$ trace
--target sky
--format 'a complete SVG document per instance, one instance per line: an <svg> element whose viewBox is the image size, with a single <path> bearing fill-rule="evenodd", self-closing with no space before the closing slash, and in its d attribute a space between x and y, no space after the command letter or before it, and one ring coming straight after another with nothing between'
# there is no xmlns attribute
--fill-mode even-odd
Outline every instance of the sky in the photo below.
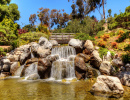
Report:
<svg viewBox="0 0 130 100"><path fill-rule="evenodd" d="M29 18L31 14L37 14L37 11L40 10L38 9L42 7L45 8L49 8L50 10L53 9L57 9L59 10L64 9L66 13L70 14L72 11L71 7L72 3L72 0L70 0L70 2L67 1L69 0L11 0L11 3L14 3L18 5L18 9L20 12L20 16L21 16L19 20L18 22L17 20L18 25L19 23L22 28L24 26L30 24L29 22ZM116 14L120 14L120 10L122 12L124 12L126 7L129 6L130 6L130 0L107 0L107 5L105 6L106 12L106 16L109 14L107 13L110 8L112 11L112 15L113 17L116 12ZM91 11L90 16L94 15L99 21L101 18L101 16L97 10L94 11L96 12L92 12ZM36 25L40 24L40 22L38 18L37 17L37 22L35 23ZM103 8L100 8L100 12L103 12L102 9Z"/></svg>

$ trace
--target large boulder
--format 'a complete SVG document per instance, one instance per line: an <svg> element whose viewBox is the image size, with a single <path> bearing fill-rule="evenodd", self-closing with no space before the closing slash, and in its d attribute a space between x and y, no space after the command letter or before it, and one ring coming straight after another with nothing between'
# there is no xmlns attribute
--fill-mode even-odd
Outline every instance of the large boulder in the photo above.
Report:
<svg viewBox="0 0 130 100"><path fill-rule="evenodd" d="M101 64L100 68L99 69L102 75L111 75L112 71L112 66L110 62L108 61L103 61Z"/></svg>
<svg viewBox="0 0 130 100"><path fill-rule="evenodd" d="M75 59L74 63L75 65L76 77L79 79L85 79L86 70L87 70L85 63L83 58L81 57L76 56Z"/></svg>
<svg viewBox="0 0 130 100"><path fill-rule="evenodd" d="M94 50L92 53L92 58L90 62L91 65L93 65L93 67L98 68L100 67L102 60L99 55L98 51Z"/></svg>
<svg viewBox="0 0 130 100"><path fill-rule="evenodd" d="M49 54L50 56L51 51L50 53L50 49L44 49L41 47L39 47L37 51L37 55L41 58L44 58L48 56Z"/></svg>
<svg viewBox="0 0 130 100"><path fill-rule="evenodd" d="M19 66L18 62L13 62L13 63L10 68L10 72L13 76L17 70L19 67Z"/></svg>
<svg viewBox="0 0 130 100"><path fill-rule="evenodd" d="M114 58L112 61L112 65L119 68L122 66L123 66L123 62L122 62L121 58L117 57L119 58Z"/></svg>
<svg viewBox="0 0 130 100"><path fill-rule="evenodd" d="M117 74L117 76L120 80L122 84L130 87L130 72L121 72Z"/></svg>
<svg viewBox="0 0 130 100"><path fill-rule="evenodd" d="M108 51L106 56L104 56L103 61L110 61L112 56L110 52L111 51Z"/></svg>
<svg viewBox="0 0 130 100"><path fill-rule="evenodd" d="M50 55L46 57L51 63L59 59L59 55Z"/></svg>
<svg viewBox="0 0 130 100"><path fill-rule="evenodd" d="M23 65L26 61L26 60L31 58L31 53L29 52L23 52L20 56L20 64Z"/></svg>
<svg viewBox="0 0 130 100"><path fill-rule="evenodd" d="M93 44L91 40L87 40L84 45L84 46L88 51L93 52L94 48Z"/></svg>
<svg viewBox="0 0 130 100"><path fill-rule="evenodd" d="M48 41L48 39L44 37L40 37L39 41L39 45L43 47L45 49L51 49L52 48L52 44Z"/></svg>
<svg viewBox="0 0 130 100"><path fill-rule="evenodd" d="M81 53L77 54L78 56L83 58L86 64L89 60L90 61L91 58L90 55L82 54L84 53Z"/></svg>
<svg viewBox="0 0 130 100"><path fill-rule="evenodd" d="M68 44L68 45L73 47L76 48L81 48L82 50L83 46L83 42L81 40L77 39L71 39Z"/></svg>
<svg viewBox="0 0 130 100"><path fill-rule="evenodd" d="M116 95L121 94L125 93L124 92L124 90L120 81L119 78L110 76L108 76L101 75L97 77L97 81L96 82L92 87L91 92L94 93L98 92L103 93L110 93L111 95L112 96L116 94Z"/></svg>
<svg viewBox="0 0 130 100"><path fill-rule="evenodd" d="M31 64L35 62L38 62L38 58L30 58L32 59L28 59L26 62L26 65Z"/></svg>
<svg viewBox="0 0 130 100"><path fill-rule="evenodd" d="M26 78L28 79L26 80L35 80L39 79L39 75L36 73L32 74Z"/></svg>
<svg viewBox="0 0 130 100"><path fill-rule="evenodd" d="M58 46L58 42L55 40L51 40L49 41L52 45L53 46Z"/></svg>
<svg viewBox="0 0 130 100"><path fill-rule="evenodd" d="M10 72L10 64L4 64L2 68L3 72Z"/></svg>
<svg viewBox="0 0 130 100"><path fill-rule="evenodd" d="M130 64L128 62L125 66L126 71L129 71L130 73Z"/></svg>
<svg viewBox="0 0 130 100"><path fill-rule="evenodd" d="M38 65L38 73L41 79L45 79L50 77L51 69L51 63L48 59L44 58L40 59L39 58Z"/></svg>

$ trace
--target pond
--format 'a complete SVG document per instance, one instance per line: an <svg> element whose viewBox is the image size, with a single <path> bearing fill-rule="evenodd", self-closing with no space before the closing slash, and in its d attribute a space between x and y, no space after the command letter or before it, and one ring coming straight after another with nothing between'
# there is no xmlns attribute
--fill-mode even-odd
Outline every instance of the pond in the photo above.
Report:
<svg viewBox="0 0 130 100"><path fill-rule="evenodd" d="M109 98L97 96L94 96L89 92L91 88L95 81L93 80L78 81L76 82L67 83L61 82L63 83L55 82L48 82L44 80L30 81L23 81L23 79L17 78L7 78L9 79L1 80L0 81L0 100L116 100L118 99L113 98ZM130 100L130 94L129 96L130 91L130 87L124 87L125 89L125 93L123 97L119 99L118 100Z"/></svg>

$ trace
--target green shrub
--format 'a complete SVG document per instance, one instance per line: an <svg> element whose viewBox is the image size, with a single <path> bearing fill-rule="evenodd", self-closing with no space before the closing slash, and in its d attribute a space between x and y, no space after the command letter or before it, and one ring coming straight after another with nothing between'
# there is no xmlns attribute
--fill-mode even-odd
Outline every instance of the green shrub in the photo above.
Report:
<svg viewBox="0 0 130 100"><path fill-rule="evenodd" d="M116 22L113 23L108 25L108 29L110 30L114 29L118 27L118 23Z"/></svg>
<svg viewBox="0 0 130 100"><path fill-rule="evenodd" d="M120 42L121 42L125 40L126 38L130 38L129 34L130 34L129 30L128 32L126 32L120 35L120 37L115 41Z"/></svg>
<svg viewBox="0 0 130 100"><path fill-rule="evenodd" d="M76 33L75 35L75 39L84 40L95 40L93 37L88 34L84 33Z"/></svg>
<svg viewBox="0 0 130 100"><path fill-rule="evenodd" d="M113 58L115 54L114 52L109 50L106 48L104 48L100 47L99 51L98 49L100 57L103 58L103 56L107 55L108 50L111 54Z"/></svg>
<svg viewBox="0 0 130 100"><path fill-rule="evenodd" d="M122 56L122 60L126 65L126 63L130 63L130 53L128 53L123 55Z"/></svg>
<svg viewBox="0 0 130 100"><path fill-rule="evenodd" d="M40 36L41 37L44 37L48 39L50 37L46 34L41 32L30 32L22 34L21 34L18 40L17 40L19 44L19 46L22 45L24 45L31 42L35 42L39 41Z"/></svg>
<svg viewBox="0 0 130 100"><path fill-rule="evenodd" d="M5 56L6 54L6 52L4 52L4 49L0 47L0 55L1 55Z"/></svg>
<svg viewBox="0 0 130 100"><path fill-rule="evenodd" d="M99 38L106 33L103 31L99 31L96 36L100 37Z"/></svg>
<svg viewBox="0 0 130 100"><path fill-rule="evenodd" d="M126 51L130 51L130 44L129 44L123 49Z"/></svg>

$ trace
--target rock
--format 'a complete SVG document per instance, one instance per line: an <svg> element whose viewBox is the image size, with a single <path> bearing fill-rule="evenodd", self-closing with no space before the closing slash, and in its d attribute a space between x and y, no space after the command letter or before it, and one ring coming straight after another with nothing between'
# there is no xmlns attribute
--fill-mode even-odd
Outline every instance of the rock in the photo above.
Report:
<svg viewBox="0 0 130 100"><path fill-rule="evenodd" d="M51 51L50 53L50 49L44 49L40 47L39 47L37 51L37 55L41 58L44 58L48 56L49 54L50 56Z"/></svg>
<svg viewBox="0 0 130 100"><path fill-rule="evenodd" d="M120 80L123 85L128 86L130 87L130 72L121 72L117 74L117 76Z"/></svg>
<svg viewBox="0 0 130 100"><path fill-rule="evenodd" d="M26 65L31 64L35 62L38 62L38 58L30 58L32 59L28 59L26 62Z"/></svg>
<svg viewBox="0 0 130 100"><path fill-rule="evenodd" d="M91 91L92 93L96 92L105 93L110 93L112 95L119 94L123 94L124 92L124 90L120 81L119 78L110 76L108 76L101 75L97 77L97 81L96 82L92 87Z"/></svg>
<svg viewBox="0 0 130 100"><path fill-rule="evenodd" d="M112 65L116 67L120 67L123 66L123 62L122 62L121 58L117 57L119 58L114 58L112 61Z"/></svg>
<svg viewBox="0 0 130 100"><path fill-rule="evenodd" d="M111 63L107 61L103 61L101 64L100 68L99 69L102 75L111 75L112 67Z"/></svg>
<svg viewBox="0 0 130 100"><path fill-rule="evenodd" d="M14 61L19 61L19 57L21 56L17 55L14 55L13 58L14 56Z"/></svg>
<svg viewBox="0 0 130 100"><path fill-rule="evenodd" d="M84 45L84 46L88 51L93 52L94 48L93 44L91 40L87 40Z"/></svg>
<svg viewBox="0 0 130 100"><path fill-rule="evenodd" d="M68 45L73 47L76 48L81 48L82 49L83 48L82 44L83 46L83 42L78 39L71 39L68 44Z"/></svg>
<svg viewBox="0 0 130 100"><path fill-rule="evenodd" d="M78 56L83 58L86 64L88 61L90 61L91 57L88 55L81 53L79 53Z"/></svg>
<svg viewBox="0 0 130 100"><path fill-rule="evenodd" d="M28 53L25 52L21 54L20 57L20 64L23 65L26 61L26 60L31 58L31 53L30 52Z"/></svg>
<svg viewBox="0 0 130 100"><path fill-rule="evenodd" d="M23 45L18 48L15 49L15 51L21 51L26 52L26 53L30 51L30 45L28 43L27 45Z"/></svg>
<svg viewBox="0 0 130 100"><path fill-rule="evenodd" d="M59 59L59 55L50 55L46 57L51 63Z"/></svg>
<svg viewBox="0 0 130 100"><path fill-rule="evenodd" d="M106 56L104 57L103 61L110 61L111 59L111 53L108 51Z"/></svg>
<svg viewBox="0 0 130 100"><path fill-rule="evenodd" d="M129 71L130 73L130 64L129 63L125 65L126 71Z"/></svg>
<svg viewBox="0 0 130 100"><path fill-rule="evenodd" d="M10 72L13 76L14 74L17 70L19 67L19 66L18 62L13 62L13 63L10 68Z"/></svg>
<svg viewBox="0 0 130 100"><path fill-rule="evenodd" d="M39 75L36 73L32 74L26 79L29 80L35 80L39 79Z"/></svg>
<svg viewBox="0 0 130 100"><path fill-rule="evenodd" d="M52 48L52 44L48 41L48 39L44 37L40 37L39 41L39 45L43 47L45 49L51 49Z"/></svg>
<svg viewBox="0 0 130 100"><path fill-rule="evenodd" d="M70 55L68 58L69 61L74 61L76 56L74 55Z"/></svg>
<svg viewBox="0 0 130 100"><path fill-rule="evenodd" d="M43 59L39 59L38 64L38 73L41 79L45 79L50 77L51 69L51 63L48 59L44 58Z"/></svg>
<svg viewBox="0 0 130 100"><path fill-rule="evenodd" d="M8 58L11 62L15 61L15 60L14 56L10 54L11 55L7 56L7 60Z"/></svg>
<svg viewBox="0 0 130 100"><path fill-rule="evenodd" d="M99 55L98 51L94 50L92 53L92 58L90 62L91 65L93 65L93 67L98 68L100 67L102 60Z"/></svg>
<svg viewBox="0 0 130 100"><path fill-rule="evenodd" d="M31 45L31 49L32 53L36 53L40 45L35 42L31 42L30 45Z"/></svg>
<svg viewBox="0 0 130 100"><path fill-rule="evenodd" d="M8 59L3 59L2 62L4 64L10 64L10 60Z"/></svg>
<svg viewBox="0 0 130 100"><path fill-rule="evenodd" d="M87 68L86 77L89 78L96 78L100 75L101 75L100 71L92 67L91 66L90 64L86 63Z"/></svg>
<svg viewBox="0 0 130 100"><path fill-rule="evenodd" d="M3 72L10 72L10 64L4 64L2 70L3 68Z"/></svg>
<svg viewBox="0 0 130 100"><path fill-rule="evenodd" d="M58 42L55 40L51 40L49 41L52 45L53 46L58 46Z"/></svg>
<svg viewBox="0 0 130 100"><path fill-rule="evenodd" d="M91 55L91 52L86 49L84 49L83 52L84 54Z"/></svg>
<svg viewBox="0 0 130 100"><path fill-rule="evenodd" d="M5 79L7 75L2 73L0 75L0 80L3 79Z"/></svg>
<svg viewBox="0 0 130 100"><path fill-rule="evenodd" d="M100 48L97 46L95 46L95 50L98 50Z"/></svg>
<svg viewBox="0 0 130 100"><path fill-rule="evenodd" d="M76 56L75 59L74 63L75 65L76 77L79 79L85 79L86 70L87 70L85 63L83 58Z"/></svg>

